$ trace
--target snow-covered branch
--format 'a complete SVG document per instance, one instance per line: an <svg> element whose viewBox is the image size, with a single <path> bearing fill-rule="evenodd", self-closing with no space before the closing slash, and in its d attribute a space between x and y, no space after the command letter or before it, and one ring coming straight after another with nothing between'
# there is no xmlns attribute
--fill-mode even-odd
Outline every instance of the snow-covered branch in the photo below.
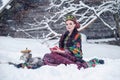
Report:
<svg viewBox="0 0 120 80"><path fill-rule="evenodd" d="M43 20L39 21L36 18L32 19L36 22L34 23L25 23L30 26L31 26L30 29L23 29L26 33L27 31L40 30L45 29L49 30L49 33L44 35L47 39L44 41L46 41L52 38L59 36L61 34L59 34L52 29L49 23L55 23L59 21L60 20L64 20L64 18L67 14L71 14L75 15L78 19L76 19L80 22L81 26L78 30L80 31L85 29L86 28L96 20L99 18L103 23L105 25L112 30L116 29L115 28L115 27L110 25L101 18L101 15L106 12L115 13L119 8L120 10L120 0L114 1L115 0L111 1L106 1L99 5L94 6L90 6L86 4L81 1L80 0L79 4L75 4L73 1L75 0L60 0L58 1L60 2L56 2L59 0L52 0L51 1L49 8L45 9L45 10L49 12L53 11L53 15L52 13L49 17L45 15ZM60 25L62 25L65 23L61 22Z"/></svg>

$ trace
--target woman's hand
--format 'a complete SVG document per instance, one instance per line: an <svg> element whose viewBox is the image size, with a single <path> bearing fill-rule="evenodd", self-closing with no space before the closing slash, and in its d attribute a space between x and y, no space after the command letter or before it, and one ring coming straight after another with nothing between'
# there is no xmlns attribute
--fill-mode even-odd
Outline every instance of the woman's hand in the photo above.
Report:
<svg viewBox="0 0 120 80"><path fill-rule="evenodd" d="M65 51L58 48L55 50L53 50L53 52L60 53L65 53Z"/></svg>
<svg viewBox="0 0 120 80"><path fill-rule="evenodd" d="M56 47L54 48L49 49L52 51L50 52L59 53L65 53L65 51L60 49L61 48Z"/></svg>

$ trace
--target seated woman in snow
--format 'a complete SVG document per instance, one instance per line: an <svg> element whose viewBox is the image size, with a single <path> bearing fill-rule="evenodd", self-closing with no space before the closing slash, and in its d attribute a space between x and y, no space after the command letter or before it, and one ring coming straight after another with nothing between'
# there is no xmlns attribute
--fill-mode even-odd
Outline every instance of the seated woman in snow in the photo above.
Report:
<svg viewBox="0 0 120 80"><path fill-rule="evenodd" d="M50 54L46 54L43 59L44 65L48 65L55 66L62 64L66 64L64 65L71 64L76 64L78 67L79 70L81 67L86 68L92 65L93 64L95 65L96 64L100 62L100 63L104 63L104 61L102 60L94 59L88 62L85 62L82 58L83 56L81 42L81 36L77 30L77 29L81 27L80 26L79 22L77 22L76 18L74 16L70 15L66 17L66 22L65 20L66 26L67 31L61 36L59 43L59 47L57 47L51 48L51 52Z"/></svg>
<svg viewBox="0 0 120 80"><path fill-rule="evenodd" d="M74 16L70 15L71 16L67 16L66 19L65 24L66 22L66 27L67 31L61 36L59 43L59 47L50 48L51 52L52 53L46 54L44 55L43 59L39 58L37 62L34 63L34 60L29 53L31 52L27 52L25 59L26 59L25 62L26 63L23 63L16 65L19 69L19 67L23 67L26 66L28 68L35 69L42 66L46 65L55 66L62 64L66 64L64 65L71 64L76 64L78 67L79 70L81 67L85 68L90 67L94 66L93 67L97 64L103 64L104 62L103 60L93 59L87 62L82 59L83 57L81 42L81 36L77 30L80 26L80 24L79 24ZM25 52L24 50L22 53ZM25 57L25 54L24 55Z"/></svg>

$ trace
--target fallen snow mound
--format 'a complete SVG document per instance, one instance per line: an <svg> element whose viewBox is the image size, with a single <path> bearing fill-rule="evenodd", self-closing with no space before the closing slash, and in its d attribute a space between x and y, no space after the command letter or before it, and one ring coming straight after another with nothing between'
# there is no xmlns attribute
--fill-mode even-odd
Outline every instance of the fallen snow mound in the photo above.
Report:
<svg viewBox="0 0 120 80"><path fill-rule="evenodd" d="M109 45L105 44L90 44L86 42L82 44L82 45L84 57L85 60L88 60L95 57L106 60L104 65L98 65L94 68L91 68L78 70L76 65L70 65L66 66L64 65L60 65L56 67L50 66L44 66L40 68L34 70L28 69L18 69L11 65L5 64L0 64L0 80L49 80L47 79L52 80L119 80L120 78L120 67L119 69L120 63L120 51L119 53L120 47L116 46ZM42 57L43 57L45 53L50 53L49 48L45 45L41 45L41 40L29 39L23 39L7 37L0 37L0 61L11 61L17 63L22 62L18 59L21 55L20 51L26 48L26 47L32 50L32 52L33 56ZM47 43L51 44L53 43L57 40L53 40Z"/></svg>

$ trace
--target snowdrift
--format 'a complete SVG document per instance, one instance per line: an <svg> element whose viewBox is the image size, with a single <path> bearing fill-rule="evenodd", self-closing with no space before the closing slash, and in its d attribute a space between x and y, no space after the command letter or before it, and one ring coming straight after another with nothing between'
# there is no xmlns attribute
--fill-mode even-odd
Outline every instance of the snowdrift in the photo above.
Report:
<svg viewBox="0 0 120 80"><path fill-rule="evenodd" d="M106 60L104 65L98 65L94 68L91 68L78 70L76 65L70 65L64 66L66 65L60 65L56 67L50 66L44 66L40 68L34 70L30 69L25 69L27 68L22 69L18 69L11 65L5 64L0 64L0 80L49 80L47 79L52 80L119 80L120 78L120 67L119 69L120 63L120 48L119 46L115 46L104 44L91 44L84 41L82 45L84 57L85 60L88 60L95 57ZM32 53L34 57L44 57L42 56L46 53L50 53L50 52L49 48L45 45L41 45L41 40L29 39L25 39L6 37L0 37L0 61L6 62L7 61L11 61L17 63L22 62L19 58L22 54L21 55L20 51L25 49L26 47L32 50ZM53 43L57 40L50 40L52 41L48 42L52 47L52 43Z"/></svg>

